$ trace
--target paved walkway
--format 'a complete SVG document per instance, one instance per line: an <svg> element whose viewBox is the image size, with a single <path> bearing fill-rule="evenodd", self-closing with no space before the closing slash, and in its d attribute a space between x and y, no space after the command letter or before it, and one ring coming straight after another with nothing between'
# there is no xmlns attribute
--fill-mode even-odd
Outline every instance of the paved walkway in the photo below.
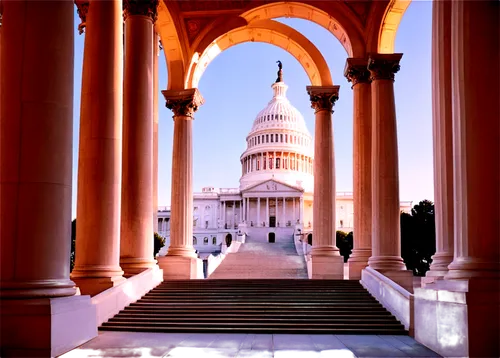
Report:
<svg viewBox="0 0 500 358"><path fill-rule="evenodd" d="M250 241L242 244L238 252L229 254L225 258L217 269L210 275L209 279L271 279L308 278L306 266L304 258L298 255L292 238L289 242L278 243L259 243Z"/></svg>
<svg viewBox="0 0 500 358"><path fill-rule="evenodd" d="M321 358L389 357L440 357L437 354L420 344L410 337L406 336L348 335L324 335L248 334L197 334L181 333L175 334L159 333L113 332L101 332L99 336L80 347L61 356L65 358L98 357L161 357L184 358Z"/></svg>

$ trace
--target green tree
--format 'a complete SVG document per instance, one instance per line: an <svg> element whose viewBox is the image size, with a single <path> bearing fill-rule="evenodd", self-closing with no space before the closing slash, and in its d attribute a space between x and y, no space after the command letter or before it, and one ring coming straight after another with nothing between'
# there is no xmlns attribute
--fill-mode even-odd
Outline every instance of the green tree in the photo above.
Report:
<svg viewBox="0 0 500 358"><path fill-rule="evenodd" d="M407 268L413 271L414 275L423 277L428 270L432 261L431 257L436 251L434 204L428 200L422 200L411 209L411 214L401 213L400 219L401 229L401 252Z"/></svg>
<svg viewBox="0 0 500 358"><path fill-rule="evenodd" d="M72 221L71 228L71 243L70 262L70 273L73 269L75 260L76 237L76 218Z"/></svg>
<svg viewBox="0 0 500 358"><path fill-rule="evenodd" d="M157 254L165 244L166 239L161 236L157 233L155 231L154 236L154 253L153 257L156 257Z"/></svg>
<svg viewBox="0 0 500 358"><path fill-rule="evenodd" d="M340 253L344 258L344 262L348 262L347 261L349 257L352 252L353 246L353 234L352 232L348 233L341 231L336 231L336 245L339 249Z"/></svg>

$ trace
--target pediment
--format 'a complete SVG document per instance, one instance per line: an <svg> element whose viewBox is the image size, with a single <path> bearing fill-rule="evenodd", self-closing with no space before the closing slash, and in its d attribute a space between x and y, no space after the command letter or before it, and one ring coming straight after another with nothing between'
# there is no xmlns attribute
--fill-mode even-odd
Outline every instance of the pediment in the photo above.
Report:
<svg viewBox="0 0 500 358"><path fill-rule="evenodd" d="M263 182L255 184L241 191L244 193L263 192L303 192L303 189L296 187L290 185L273 179L270 179Z"/></svg>

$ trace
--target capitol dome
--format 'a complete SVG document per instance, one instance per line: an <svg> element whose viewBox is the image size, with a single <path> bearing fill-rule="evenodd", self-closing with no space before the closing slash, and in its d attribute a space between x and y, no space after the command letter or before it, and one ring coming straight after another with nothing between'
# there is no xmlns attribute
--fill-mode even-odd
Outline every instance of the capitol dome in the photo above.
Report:
<svg viewBox="0 0 500 358"><path fill-rule="evenodd" d="M286 96L287 86L283 81L280 69L278 80L271 87L273 91L273 97L266 107L256 116L251 130L247 137L247 147L240 159L242 166L242 176L240 180L240 190L264 181L272 179L303 189L307 192L313 192L313 146L312 137L307 128L303 116L289 101Z"/></svg>

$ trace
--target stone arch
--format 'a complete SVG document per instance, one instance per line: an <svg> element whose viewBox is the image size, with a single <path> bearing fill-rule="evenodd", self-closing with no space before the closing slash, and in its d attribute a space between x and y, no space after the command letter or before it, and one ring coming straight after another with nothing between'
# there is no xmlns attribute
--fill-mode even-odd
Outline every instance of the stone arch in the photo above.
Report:
<svg viewBox="0 0 500 358"><path fill-rule="evenodd" d="M377 53L394 53L395 41L396 36L398 27L405 12L412 0L392 0L387 8L381 24L380 29L378 36L378 42Z"/></svg>
<svg viewBox="0 0 500 358"><path fill-rule="evenodd" d="M331 9L330 13L335 13L336 18L334 18L325 11L317 7L299 2L276 2L263 5L252 9L240 15L250 23L257 21L282 17L298 18L311 21L323 27L335 36L339 41L346 51L349 57L363 57L365 54L365 42L363 38L363 25L353 16L348 15L352 13L347 9L346 5L339 1L332 1L330 5Z"/></svg>
<svg viewBox="0 0 500 358"><path fill-rule="evenodd" d="M185 88L193 88L197 87L203 73L210 62L218 55L225 50L240 43L249 42L259 42L268 43L279 47L287 51L299 61L308 75L312 85L323 86L329 86L333 85L330 71L326 62L320 51L304 36L299 32L288 26L273 20L256 21L246 26L234 29L220 36L211 43L204 49L202 54L195 53L191 62L185 84Z"/></svg>
<svg viewBox="0 0 500 358"><path fill-rule="evenodd" d="M155 26L155 31L159 34L167 66L168 76L168 83L167 88L172 89L183 89L185 74L185 66L187 55L187 49L183 48L182 42L180 40L180 35L177 30L175 23L166 5L163 1L159 1L158 10L158 17Z"/></svg>
<svg viewBox="0 0 500 358"><path fill-rule="evenodd" d="M307 240L308 244L312 246L313 244L313 236L311 233L307 235Z"/></svg>

